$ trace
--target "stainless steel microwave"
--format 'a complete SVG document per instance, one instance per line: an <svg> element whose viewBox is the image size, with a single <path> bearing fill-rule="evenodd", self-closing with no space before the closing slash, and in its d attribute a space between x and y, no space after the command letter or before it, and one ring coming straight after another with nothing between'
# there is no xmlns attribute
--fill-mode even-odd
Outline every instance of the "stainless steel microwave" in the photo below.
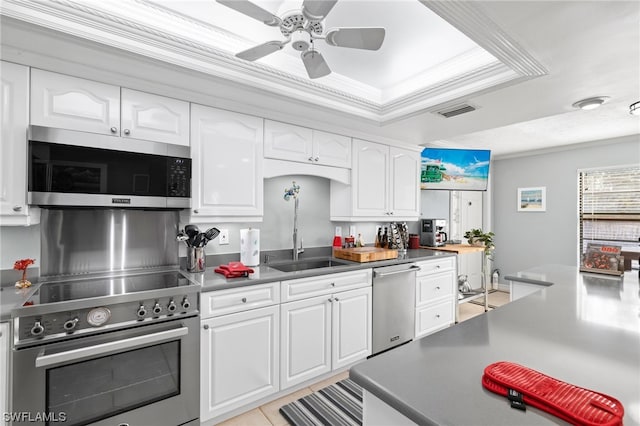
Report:
<svg viewBox="0 0 640 426"><path fill-rule="evenodd" d="M189 208L191 192L191 161L188 147L177 146L147 141L130 140L112 136L32 126L29 133L28 176L28 202L33 205L50 206L166 208Z"/></svg>

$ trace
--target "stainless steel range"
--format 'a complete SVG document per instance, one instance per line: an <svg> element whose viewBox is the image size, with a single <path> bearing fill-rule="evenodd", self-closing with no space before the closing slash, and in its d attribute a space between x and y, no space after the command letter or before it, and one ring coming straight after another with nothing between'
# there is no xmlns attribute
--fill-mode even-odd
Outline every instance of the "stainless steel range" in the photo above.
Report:
<svg viewBox="0 0 640 426"><path fill-rule="evenodd" d="M168 425L199 424L199 315L198 306L199 284L191 281L174 266L169 267L125 268L120 270L45 277L22 306L13 311L14 337L12 354L14 378L13 383L13 424L60 425ZM77 244L63 244L69 240L49 234L43 240L44 245L57 245L59 250L66 250L66 257L87 259L86 254L80 256ZM130 214L120 212L132 228L141 218L157 219L163 215ZM134 249L140 251L139 235L130 230L124 239L136 241ZM45 213L47 227L51 227L51 218ZM42 264L57 264L50 258ZM71 217L78 218L78 212L72 212ZM113 212L105 212L108 221ZM124 245L117 243L125 253ZM101 257L93 254L92 259Z"/></svg>

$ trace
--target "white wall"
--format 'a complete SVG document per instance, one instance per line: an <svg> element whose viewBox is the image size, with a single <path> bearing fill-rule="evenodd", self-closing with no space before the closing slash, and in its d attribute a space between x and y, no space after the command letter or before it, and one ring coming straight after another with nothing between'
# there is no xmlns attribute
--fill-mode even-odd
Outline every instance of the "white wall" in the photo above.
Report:
<svg viewBox="0 0 640 426"><path fill-rule="evenodd" d="M578 265L578 169L640 164L640 135L620 138L576 145L573 148L512 158L494 160L492 174L492 191L493 197L492 214L493 230L496 235L495 266L501 270L502 276L542 264ZM546 212L517 212L517 187L546 187L547 199Z"/></svg>

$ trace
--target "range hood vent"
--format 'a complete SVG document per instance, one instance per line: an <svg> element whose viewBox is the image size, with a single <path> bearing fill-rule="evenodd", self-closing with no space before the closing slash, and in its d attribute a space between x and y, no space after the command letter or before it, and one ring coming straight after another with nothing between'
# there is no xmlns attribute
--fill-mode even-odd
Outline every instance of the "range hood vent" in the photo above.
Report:
<svg viewBox="0 0 640 426"><path fill-rule="evenodd" d="M440 111L436 111L436 113L443 116L447 118L453 117L458 115L474 111L477 109L469 104L460 104Z"/></svg>

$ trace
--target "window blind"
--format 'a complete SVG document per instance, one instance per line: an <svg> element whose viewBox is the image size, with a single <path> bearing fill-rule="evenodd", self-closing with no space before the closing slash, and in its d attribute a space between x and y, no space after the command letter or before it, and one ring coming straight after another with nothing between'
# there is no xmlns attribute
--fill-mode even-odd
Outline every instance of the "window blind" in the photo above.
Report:
<svg viewBox="0 0 640 426"><path fill-rule="evenodd" d="M588 242L612 244L622 246L624 250L640 252L639 240L640 236L640 167L622 167L618 168L584 171L579 173L580 215L580 242L581 254L585 251Z"/></svg>

